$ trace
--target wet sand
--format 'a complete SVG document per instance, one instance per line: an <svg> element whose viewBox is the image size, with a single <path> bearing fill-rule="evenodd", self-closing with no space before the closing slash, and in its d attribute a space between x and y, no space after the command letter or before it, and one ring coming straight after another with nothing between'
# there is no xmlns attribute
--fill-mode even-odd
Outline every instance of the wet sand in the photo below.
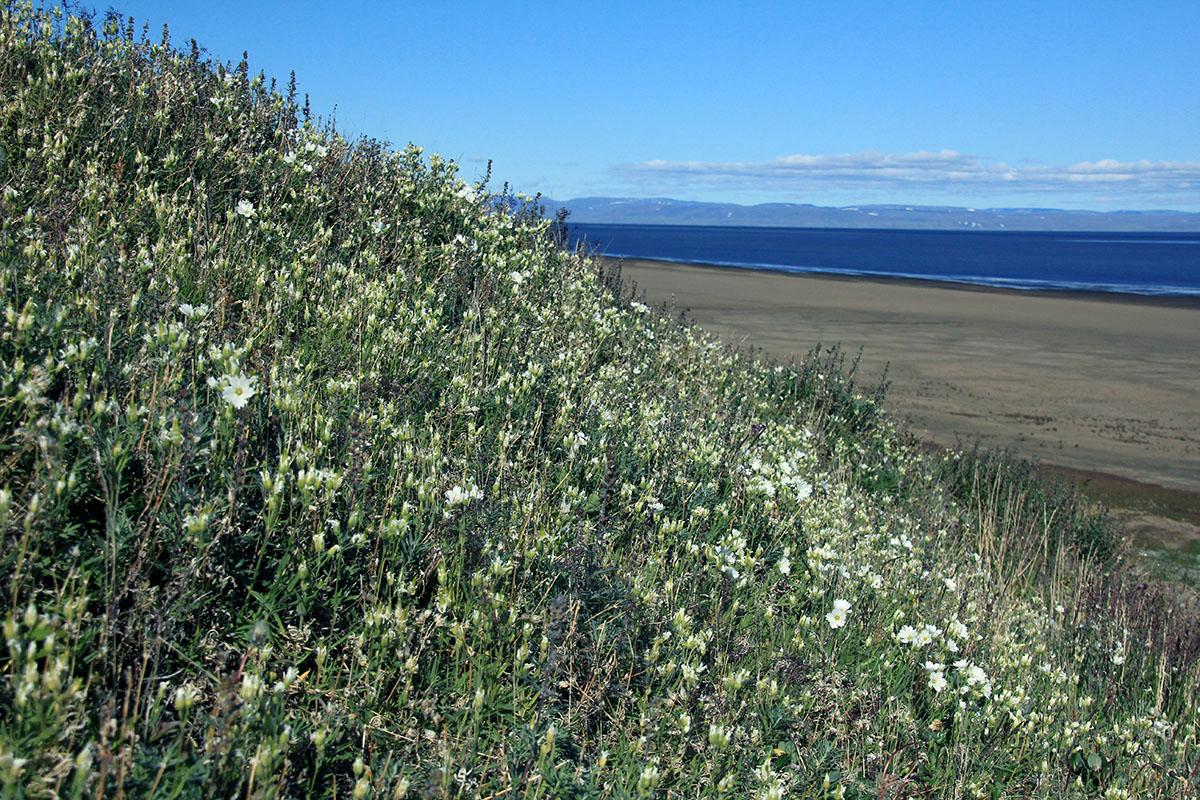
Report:
<svg viewBox="0 0 1200 800"><path fill-rule="evenodd" d="M800 359L815 346L839 344L852 355L862 346L861 376L873 382L889 364L887 406L918 436L946 446L978 437L984 445L1011 447L1042 462L1190 492L1200 492L1200 300L1091 293L1035 293L913 281L829 277L625 259L622 275L654 304L665 302L700 326L724 338L761 349L777 360Z"/></svg>

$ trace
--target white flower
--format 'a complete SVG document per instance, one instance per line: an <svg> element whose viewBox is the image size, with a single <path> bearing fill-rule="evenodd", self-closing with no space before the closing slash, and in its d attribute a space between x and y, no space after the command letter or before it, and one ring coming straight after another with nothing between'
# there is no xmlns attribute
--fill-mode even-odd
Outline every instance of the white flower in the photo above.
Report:
<svg viewBox="0 0 1200 800"><path fill-rule="evenodd" d="M637 788L639 795L644 796L651 793L658 785L660 778L658 767L652 764L644 768L642 771L637 784Z"/></svg>
<svg viewBox="0 0 1200 800"><path fill-rule="evenodd" d="M646 313L649 311L649 307L645 304L640 302L633 302L630 306L633 310L639 313Z"/></svg>
<svg viewBox="0 0 1200 800"><path fill-rule="evenodd" d="M938 637L942 635L942 630L936 626L927 623L921 630L916 632L916 636L914 645L918 647L924 647L932 643Z"/></svg>
<svg viewBox="0 0 1200 800"><path fill-rule="evenodd" d="M1115 648L1111 656L1111 660L1114 665L1121 665L1125 663L1126 659L1123 643L1118 643Z"/></svg>
<svg viewBox="0 0 1200 800"><path fill-rule="evenodd" d="M564 438L564 443L568 449L569 457L573 458L577 455L580 448L589 444L590 440L588 436L580 430L569 435Z"/></svg>
<svg viewBox="0 0 1200 800"><path fill-rule="evenodd" d="M781 574L785 575L789 575L791 570L791 563L789 558L785 556L778 561L778 568Z"/></svg>
<svg viewBox="0 0 1200 800"><path fill-rule="evenodd" d="M245 200L240 200L235 207L235 212L239 215L246 218L251 218L256 215L256 211L252 202Z"/></svg>
<svg viewBox="0 0 1200 800"><path fill-rule="evenodd" d="M906 644L916 646L918 632L912 625L904 625L896 635L897 641L901 644Z"/></svg>
<svg viewBox="0 0 1200 800"><path fill-rule="evenodd" d="M929 685L936 693L940 693L948 687L948 683L946 680L942 671L933 671L929 677Z"/></svg>
<svg viewBox="0 0 1200 800"><path fill-rule="evenodd" d="M206 304L202 304L198 306L192 306L191 304L183 303L179 307L179 312L189 319L202 318L208 314L210 307Z"/></svg>
<svg viewBox="0 0 1200 800"><path fill-rule="evenodd" d="M288 164L292 164L297 160L297 155L294 151L288 153L283 156L283 161Z"/></svg>
<svg viewBox="0 0 1200 800"><path fill-rule="evenodd" d="M455 193L460 198L464 199L469 202L473 202L476 198L476 194L473 188L469 185L465 185Z"/></svg>
<svg viewBox="0 0 1200 800"><path fill-rule="evenodd" d="M708 737L709 743L714 747L719 749L728 745L731 739L729 729L715 724L710 724Z"/></svg>
<svg viewBox="0 0 1200 800"><path fill-rule="evenodd" d="M481 499L483 495L482 491L473 485L470 485L466 488L460 485L456 485L445 492L445 497L447 502L450 506L465 504L473 500Z"/></svg>
<svg viewBox="0 0 1200 800"><path fill-rule="evenodd" d="M951 592L956 592L957 588L957 582L952 578L945 578L944 583L947 589Z"/></svg>
<svg viewBox="0 0 1200 800"><path fill-rule="evenodd" d="M851 608L851 604L847 601L843 599L836 599L833 605L833 609L825 616L832 630L842 627L846 624L847 613Z"/></svg>
<svg viewBox="0 0 1200 800"><path fill-rule="evenodd" d="M176 709L180 711L185 711L191 708L200 694L195 687L186 684L178 687L174 694L174 704Z"/></svg>
<svg viewBox="0 0 1200 800"><path fill-rule="evenodd" d="M249 399L256 394L256 377L248 377L242 374L222 376L226 386L222 391L222 398L236 409L244 407Z"/></svg>

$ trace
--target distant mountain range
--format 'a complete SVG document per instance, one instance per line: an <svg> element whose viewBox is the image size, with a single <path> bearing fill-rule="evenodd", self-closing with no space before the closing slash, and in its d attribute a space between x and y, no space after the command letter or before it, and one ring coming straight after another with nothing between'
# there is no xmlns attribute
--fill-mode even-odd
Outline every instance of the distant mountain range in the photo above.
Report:
<svg viewBox="0 0 1200 800"><path fill-rule="evenodd" d="M696 202L661 198L650 199L590 197L558 202L542 199L551 212L564 205L571 212L568 222L585 223L755 226L772 227L857 228L973 230L1152 232L1200 232L1200 213L1163 210L1099 212L1036 208L977 209L947 206L864 205L845 207L824 207L807 204L772 203L749 206L736 204Z"/></svg>

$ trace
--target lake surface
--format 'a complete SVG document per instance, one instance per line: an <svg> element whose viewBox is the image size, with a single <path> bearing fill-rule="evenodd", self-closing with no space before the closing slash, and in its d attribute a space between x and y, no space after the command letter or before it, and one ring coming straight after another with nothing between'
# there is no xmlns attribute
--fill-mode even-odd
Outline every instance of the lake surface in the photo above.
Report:
<svg viewBox="0 0 1200 800"><path fill-rule="evenodd" d="M600 255L806 273L912 278L1032 290L1083 290L1166 296L1200 296L1200 233L997 232L782 228L568 223L571 245L583 242Z"/></svg>

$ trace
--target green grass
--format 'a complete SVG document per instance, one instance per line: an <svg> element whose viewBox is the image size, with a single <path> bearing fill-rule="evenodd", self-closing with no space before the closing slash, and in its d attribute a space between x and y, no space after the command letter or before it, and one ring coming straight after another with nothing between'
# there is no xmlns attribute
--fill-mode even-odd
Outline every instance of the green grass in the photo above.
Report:
<svg viewBox="0 0 1200 800"><path fill-rule="evenodd" d="M1135 510L1200 526L1200 493L1147 484L1103 473L1084 471L1055 466L1045 468L1050 472L1060 474L1083 485L1085 491L1091 499L1110 508Z"/></svg>
<svg viewBox="0 0 1200 800"><path fill-rule="evenodd" d="M1070 489L1040 482L1027 466L995 454L928 454L877 411L880 387L864 386L836 349L787 365L764 363L637 303L610 269L561 247L560 230L531 202L462 183L452 162L368 140L348 142L265 79L144 38L119 18L95 23L9 1L0 20L0 488L5 649L0 653L0 797L1055 797L1184 797L1197 792L1197 617L1131 576L1107 523Z"/></svg>
<svg viewBox="0 0 1200 800"><path fill-rule="evenodd" d="M1133 568L1154 579L1176 584L1184 599L1196 597L1195 591L1200 588L1200 526L1200 493L1145 484L1108 474L1042 466L1052 480L1065 478L1078 484L1082 497L1101 508L1108 509L1118 518L1134 515L1148 515L1151 523L1148 527L1128 526L1129 545L1141 555L1132 563Z"/></svg>

